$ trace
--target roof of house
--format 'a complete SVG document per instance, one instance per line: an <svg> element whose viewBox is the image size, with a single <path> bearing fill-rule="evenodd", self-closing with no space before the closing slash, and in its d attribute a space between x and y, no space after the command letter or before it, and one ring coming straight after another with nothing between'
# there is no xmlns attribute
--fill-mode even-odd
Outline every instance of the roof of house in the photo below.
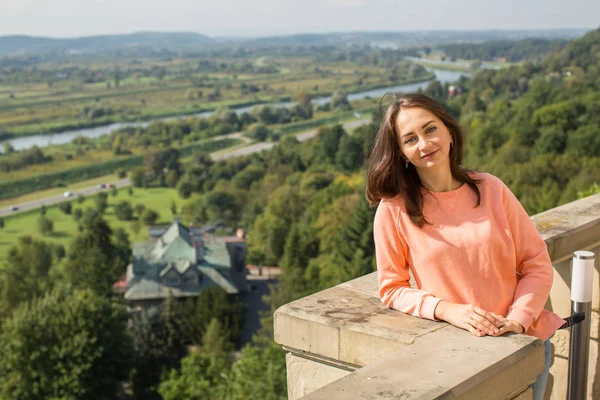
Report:
<svg viewBox="0 0 600 400"><path fill-rule="evenodd" d="M240 290L233 282L231 275L231 257L227 248L227 240L216 237L204 240L197 236L190 234L189 229L182 225L180 221L176 220L167 228L163 230L162 235L155 241L135 244L133 248L133 262L128 266L126 276L128 288L124 297L129 300L159 299L167 297L171 293L176 297L198 296L203 289L213 285L217 285L229 293L236 293ZM203 277L202 284L173 286L164 284L162 279L173 269L181 276L191 270L195 271ZM203 258L197 261L195 247L201 241L203 249Z"/></svg>

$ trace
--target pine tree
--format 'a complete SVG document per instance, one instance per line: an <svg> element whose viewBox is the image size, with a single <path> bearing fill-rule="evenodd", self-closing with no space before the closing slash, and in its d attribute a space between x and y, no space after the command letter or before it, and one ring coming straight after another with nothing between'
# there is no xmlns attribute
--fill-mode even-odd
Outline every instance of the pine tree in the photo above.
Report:
<svg viewBox="0 0 600 400"><path fill-rule="evenodd" d="M375 249L373 237L373 222L374 214L369 205L365 197L361 196L356 208L349 221L340 234L340 238L339 247L337 253L340 259L341 263L340 267L342 271L340 277L341 281L345 281L359 277L374 270L374 261Z"/></svg>

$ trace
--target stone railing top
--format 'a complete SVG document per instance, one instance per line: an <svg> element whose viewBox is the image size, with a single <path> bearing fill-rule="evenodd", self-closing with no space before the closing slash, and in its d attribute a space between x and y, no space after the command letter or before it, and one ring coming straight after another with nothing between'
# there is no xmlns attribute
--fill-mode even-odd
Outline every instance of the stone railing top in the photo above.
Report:
<svg viewBox="0 0 600 400"><path fill-rule="evenodd" d="M600 193L575 201L571 202L535 215L531 217L541 235L546 242L553 263L557 263L567 258L571 258L573 251L587 249L597 246L600 239Z"/></svg>
<svg viewBox="0 0 600 400"><path fill-rule="evenodd" d="M465 399L483 399L482 393L490 392L490 382L498 386L498 399L510 398L505 394L524 389L542 370L544 353L542 342L532 336L520 335L476 338L469 333L442 322L436 322L417 318L386 308L377 296L376 272L282 306L274 314L275 341L297 355L323 363L353 370L362 367L351 374L314 392L302 399L318 399L345 400L371 398L384 399L436 399L442 396Z"/></svg>

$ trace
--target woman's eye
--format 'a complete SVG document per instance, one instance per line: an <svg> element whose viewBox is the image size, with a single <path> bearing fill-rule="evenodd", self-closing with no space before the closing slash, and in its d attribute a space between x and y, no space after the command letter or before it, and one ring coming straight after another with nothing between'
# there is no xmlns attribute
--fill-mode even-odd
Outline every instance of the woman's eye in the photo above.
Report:
<svg viewBox="0 0 600 400"><path fill-rule="evenodd" d="M435 130L437 128L435 127L431 127L425 132L429 133Z"/></svg>
<svg viewBox="0 0 600 400"><path fill-rule="evenodd" d="M410 138L406 140L405 143L406 144L407 144L411 143L414 139L415 138Z"/></svg>

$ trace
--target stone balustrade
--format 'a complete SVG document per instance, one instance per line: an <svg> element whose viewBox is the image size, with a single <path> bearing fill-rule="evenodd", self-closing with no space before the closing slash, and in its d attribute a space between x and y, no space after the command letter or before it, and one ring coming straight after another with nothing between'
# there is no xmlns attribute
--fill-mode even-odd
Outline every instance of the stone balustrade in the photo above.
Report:
<svg viewBox="0 0 600 400"><path fill-rule="evenodd" d="M475 399L531 399L529 386L543 369L544 352L541 340L525 335L509 335L497 338L489 337L478 338L448 324L420 319L386 308L378 298L376 272L281 306L274 314L275 341L287 349L288 396L290 400L339 399ZM569 289L572 252L578 250L590 250L596 253L588 394L589 399L600 398L600 367L596 368L598 361L598 318L600 283L598 269L600 254L600 193L547 211L531 217L547 244L555 269L555 281L546 308L562 316L570 315ZM563 400L566 396L569 336L569 330L561 330L552 338L553 360L546 398Z"/></svg>

